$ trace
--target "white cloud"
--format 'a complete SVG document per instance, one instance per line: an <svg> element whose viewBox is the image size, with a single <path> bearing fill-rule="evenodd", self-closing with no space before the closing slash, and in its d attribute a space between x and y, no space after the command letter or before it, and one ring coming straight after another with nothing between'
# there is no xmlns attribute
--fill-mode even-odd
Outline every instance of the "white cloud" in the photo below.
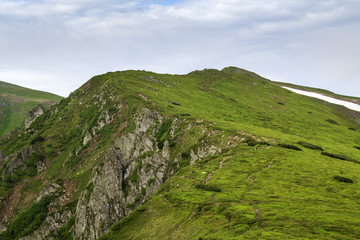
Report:
<svg viewBox="0 0 360 240"><path fill-rule="evenodd" d="M205 67L223 67L227 65L236 65L269 76L277 76L282 79L299 83L309 83L335 91L340 81L332 76L347 75L349 88L341 88L342 93L355 95L354 89L355 77L360 75L360 71L355 63L359 61L359 48L357 43L360 36L358 23L360 19L359 9L360 3L356 0L321 0L317 1L303 0L186 0L171 4L161 4L163 1L95 0L49 0L19 1L4 0L0 2L0 17L4 20L0 21L0 66L9 66L13 70L25 72L31 70L56 76L47 81L56 82L60 79L77 79L83 82L93 75L113 70L120 70L131 68L173 73L183 73ZM15 78L4 75L2 80L9 81ZM27 77L17 75L16 78L22 79ZM308 68L313 69L307 73Z"/></svg>

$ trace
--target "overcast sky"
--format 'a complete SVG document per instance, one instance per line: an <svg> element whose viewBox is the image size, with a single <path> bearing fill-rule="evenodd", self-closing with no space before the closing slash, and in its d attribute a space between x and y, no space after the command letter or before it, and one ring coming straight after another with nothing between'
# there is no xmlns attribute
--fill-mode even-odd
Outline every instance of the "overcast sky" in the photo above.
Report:
<svg viewBox="0 0 360 240"><path fill-rule="evenodd" d="M360 0L187 0L25 0L0 0L0 80L36 89L43 90L66 96L84 83L93 76L110 71L133 69L149 70L154 72L180 74L205 68L221 69L227 66L235 66L255 72L272 80L323 88L342 94L360 97Z"/></svg>

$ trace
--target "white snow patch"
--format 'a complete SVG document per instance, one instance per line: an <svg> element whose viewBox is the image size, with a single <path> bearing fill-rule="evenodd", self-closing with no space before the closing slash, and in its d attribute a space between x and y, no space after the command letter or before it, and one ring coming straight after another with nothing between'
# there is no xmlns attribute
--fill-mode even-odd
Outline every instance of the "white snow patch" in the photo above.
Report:
<svg viewBox="0 0 360 240"><path fill-rule="evenodd" d="M360 105L346 101L337 99L330 97L317 93L300 90L283 86L282 87L284 88L299 94L303 95L320 99L328 102L331 103L344 106L349 109L353 110L358 111L360 112Z"/></svg>

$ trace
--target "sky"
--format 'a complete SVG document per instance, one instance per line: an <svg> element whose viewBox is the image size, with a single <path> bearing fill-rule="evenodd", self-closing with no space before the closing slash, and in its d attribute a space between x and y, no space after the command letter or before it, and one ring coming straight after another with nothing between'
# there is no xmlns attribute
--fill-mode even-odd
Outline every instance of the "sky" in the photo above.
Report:
<svg viewBox="0 0 360 240"><path fill-rule="evenodd" d="M147 70L160 73L183 74L206 68L221 69L228 66L240 67L256 73L271 80L327 89L336 93L360 97L360 0L180 0L0 0L0 80L35 89L47 91L66 97L92 77L106 72L132 69L139 70Z"/></svg>

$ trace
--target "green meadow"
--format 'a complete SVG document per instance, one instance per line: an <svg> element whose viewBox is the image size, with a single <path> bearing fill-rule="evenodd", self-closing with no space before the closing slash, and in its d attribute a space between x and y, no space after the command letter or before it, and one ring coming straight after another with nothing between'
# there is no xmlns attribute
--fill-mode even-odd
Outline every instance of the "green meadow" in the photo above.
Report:
<svg viewBox="0 0 360 240"><path fill-rule="evenodd" d="M0 186L2 196L6 196L18 184L22 184L24 196L38 193L43 186L42 182L71 181L78 189L71 200L77 202L81 192L86 189L94 167L102 164L104 153L114 142L115 138L134 130L133 117L143 107L158 111L169 120L160 127L156 136L158 142L171 141L171 162L180 152L184 159L176 168L176 173L163 184L158 191L126 217L114 225L108 233L102 236L101 240L122 239L360 239L360 225L360 113L313 98L302 96L282 88L276 83L248 71L233 67L221 70L207 69L182 75L159 74L143 71L112 72L94 77L58 105L56 112L48 111L32 124L35 133L23 133L0 142L0 147L9 154L18 152L22 147L33 145L43 152L47 163L47 170L40 174L31 175L24 173L15 181ZM236 139L233 147L224 148L221 153L198 160L194 165L190 165L190 152L203 144L225 147L229 139ZM104 109L116 116L112 122L97 132L91 144L83 146L82 142L87 130L92 128ZM180 123L173 138L168 134L172 121L176 117ZM210 136L204 130L219 133L215 136ZM341 99L353 99L342 95ZM81 154L74 154L80 148ZM68 232L72 226L66 226ZM139 164L138 168L147 167Z"/></svg>

